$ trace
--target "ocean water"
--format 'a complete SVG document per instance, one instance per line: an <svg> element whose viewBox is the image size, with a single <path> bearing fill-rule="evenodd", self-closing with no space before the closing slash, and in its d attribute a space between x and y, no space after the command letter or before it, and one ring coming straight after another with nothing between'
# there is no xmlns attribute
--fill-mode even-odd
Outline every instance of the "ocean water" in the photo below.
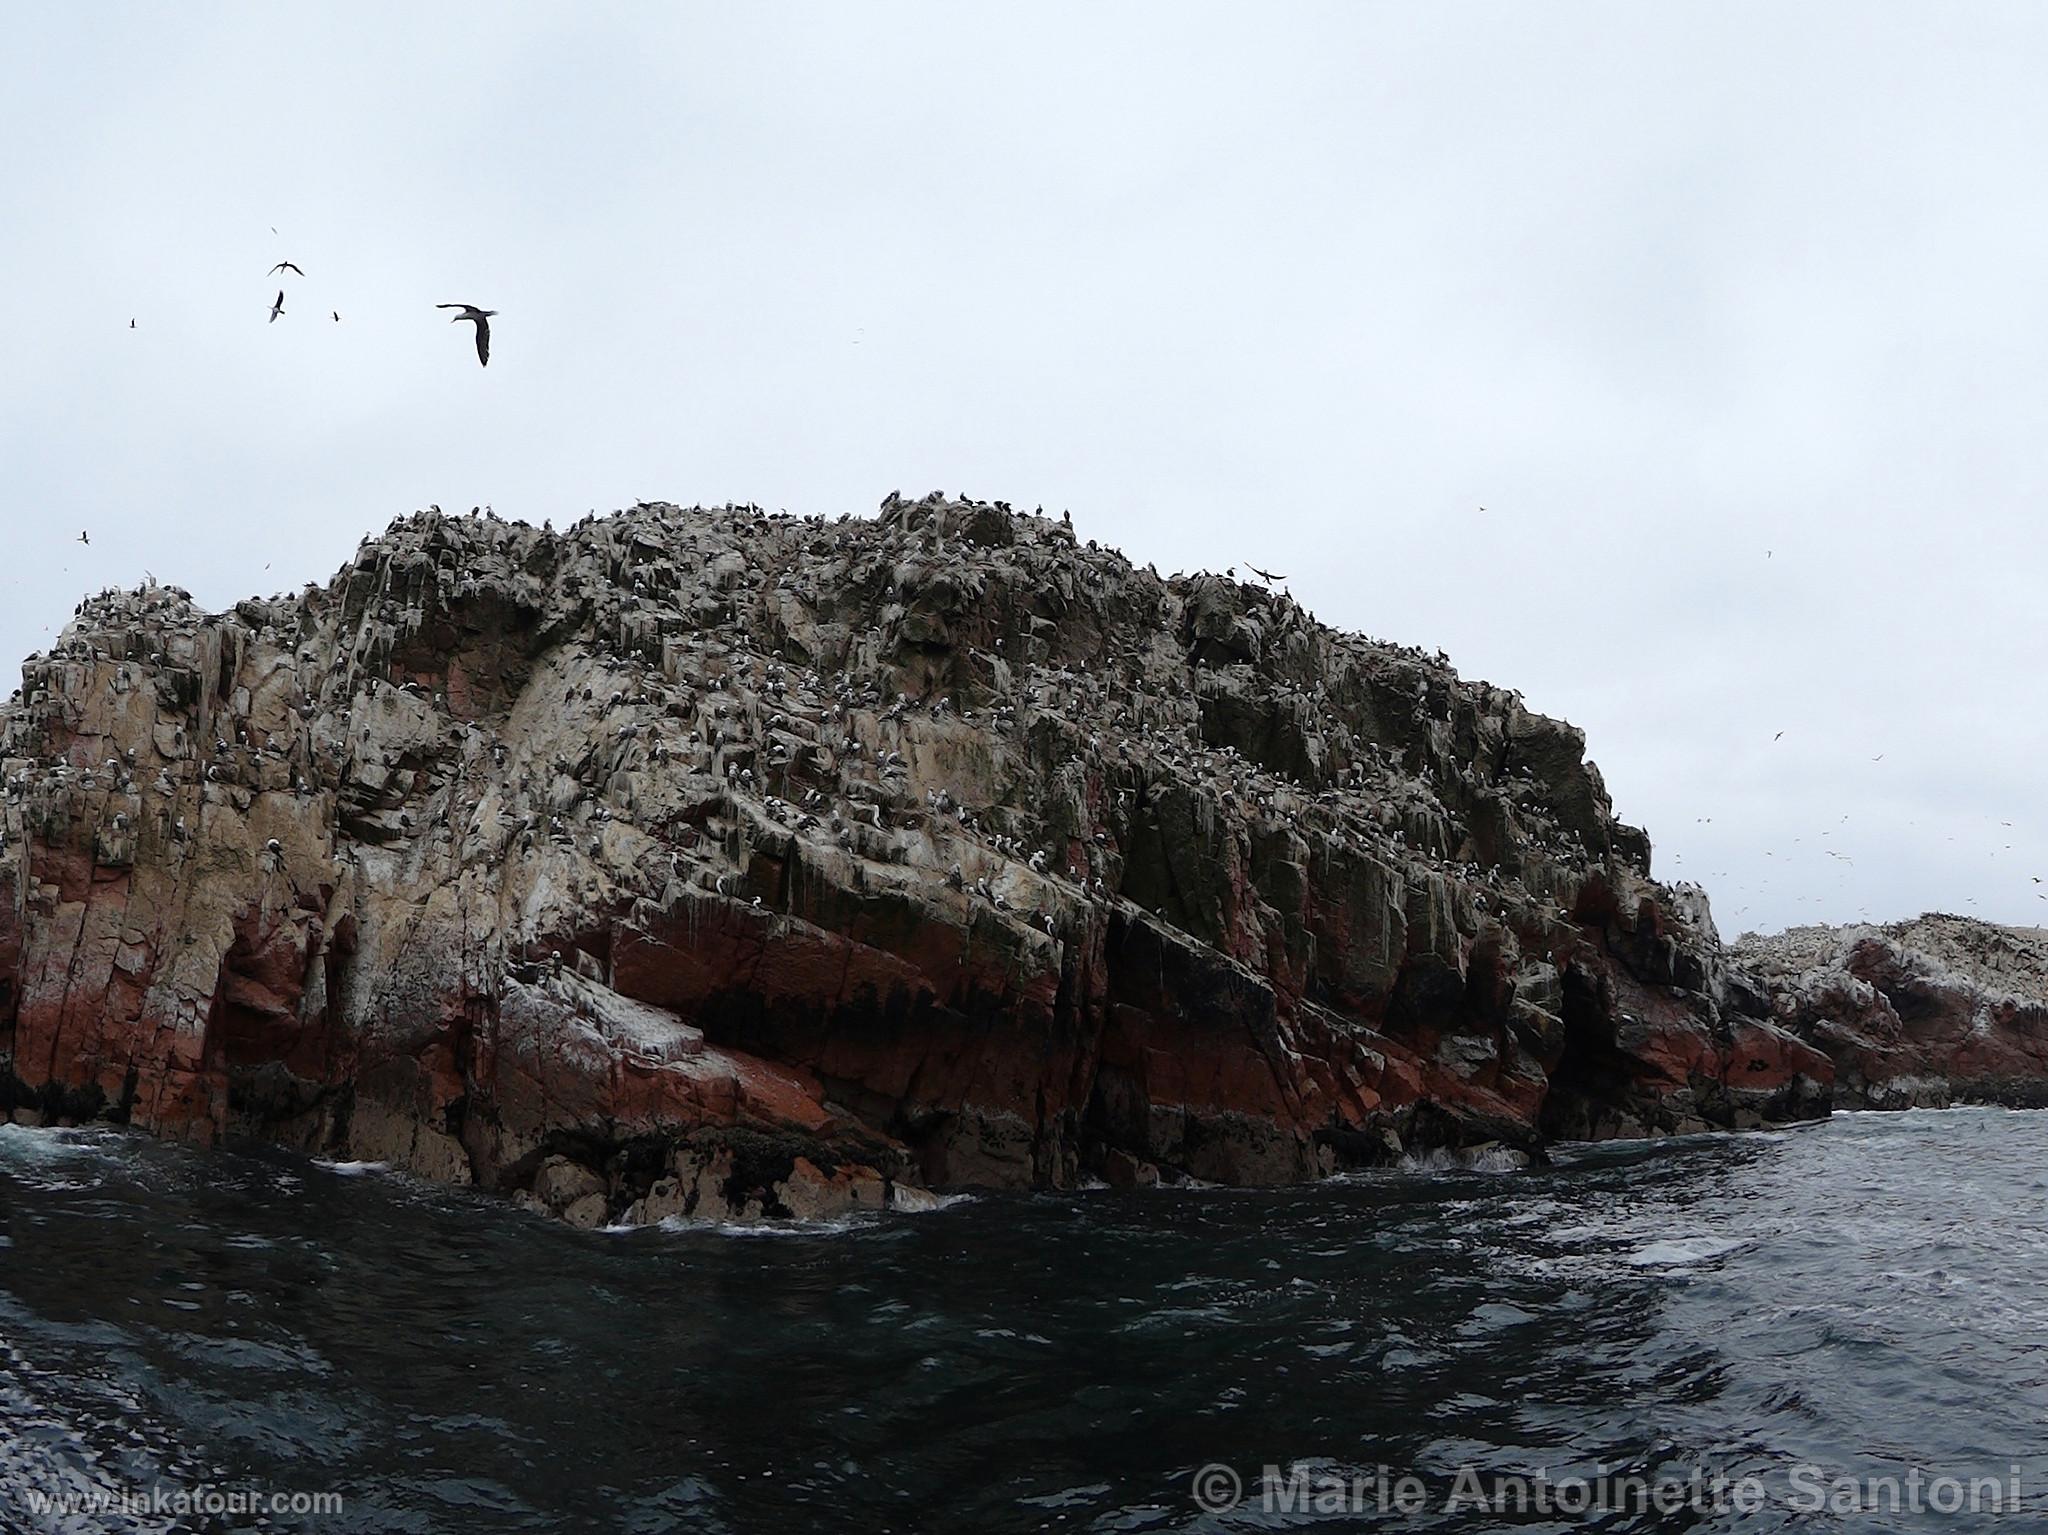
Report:
<svg viewBox="0 0 2048 1535"><path fill-rule="evenodd" d="M1961 1110L1850 1116L1783 1132L1569 1148L1545 1169L1383 1174L1303 1189L994 1195L827 1226L572 1232L487 1199L357 1167L253 1154L202 1154L117 1131L0 1129L0 1527L9 1530L773 1531L2048 1530L2048 1114Z"/></svg>

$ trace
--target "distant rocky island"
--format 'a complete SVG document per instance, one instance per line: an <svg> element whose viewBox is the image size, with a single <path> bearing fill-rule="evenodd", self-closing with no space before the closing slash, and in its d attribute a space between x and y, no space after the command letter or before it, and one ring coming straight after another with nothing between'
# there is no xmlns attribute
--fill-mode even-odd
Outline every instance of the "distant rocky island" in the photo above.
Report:
<svg viewBox="0 0 2048 1535"><path fill-rule="evenodd" d="M496 1190L581 1225L919 1205L945 1187L1297 1182L1428 1153L1786 1122L1849 1106L2048 1101L2048 934L1949 918L1722 943L1701 889L1655 881L1647 836L1617 821L1580 732L1420 651L1326 629L1283 593L1218 574L1163 577L1043 516L939 494L835 521L648 503L559 532L430 511L397 522L326 585L208 615L174 586L94 596L0 714L0 1106L22 1123L118 1122L203 1143L253 1139Z"/></svg>

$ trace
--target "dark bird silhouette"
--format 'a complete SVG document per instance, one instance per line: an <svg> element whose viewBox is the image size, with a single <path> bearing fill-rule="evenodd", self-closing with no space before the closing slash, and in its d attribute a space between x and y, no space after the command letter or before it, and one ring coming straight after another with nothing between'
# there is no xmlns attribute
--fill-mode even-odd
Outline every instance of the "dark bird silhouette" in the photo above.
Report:
<svg viewBox="0 0 2048 1535"><path fill-rule="evenodd" d="M468 304L437 304L436 307L444 309L458 309L463 312L452 317L451 323L467 320L476 325L476 343L480 364L487 367L490 341L489 317L496 315L498 311L484 310Z"/></svg>
<svg viewBox="0 0 2048 1535"><path fill-rule="evenodd" d="M89 532L82 530L79 536L80 543L90 546Z"/></svg>
<svg viewBox="0 0 2048 1535"><path fill-rule="evenodd" d="M131 318L130 324L132 329L136 328L136 323L135 319Z"/></svg>
<svg viewBox="0 0 2048 1535"><path fill-rule="evenodd" d="M1784 732L1781 730L1775 734L1773 738L1774 742L1782 738Z"/></svg>
<svg viewBox="0 0 2048 1535"><path fill-rule="evenodd" d="M274 266L271 270L271 275L287 270L303 278L305 274L293 262L283 261Z"/></svg>
<svg viewBox="0 0 2048 1535"><path fill-rule="evenodd" d="M1255 575L1270 584L1282 582L1288 579L1283 575L1278 575L1264 570L1248 563L1247 568Z"/></svg>
<svg viewBox="0 0 2048 1535"><path fill-rule="evenodd" d="M333 311L333 320L338 323L340 318L338 312L339 311Z"/></svg>
<svg viewBox="0 0 2048 1535"><path fill-rule="evenodd" d="M273 324L275 320L283 311L283 304L284 296L283 291L279 290L270 313L269 322Z"/></svg>

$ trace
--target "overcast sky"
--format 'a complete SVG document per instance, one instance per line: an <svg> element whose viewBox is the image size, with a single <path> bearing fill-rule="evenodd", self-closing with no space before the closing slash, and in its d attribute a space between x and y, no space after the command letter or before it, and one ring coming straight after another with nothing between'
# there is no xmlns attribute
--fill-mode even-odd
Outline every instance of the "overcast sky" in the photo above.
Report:
<svg viewBox="0 0 2048 1535"><path fill-rule="evenodd" d="M1650 829L1660 875L1706 883L1725 931L1946 909L2030 925L2046 921L2048 564L2048 11L2036 5L1311 4L87 6L12 4L0 67L0 657L45 647L85 591L155 573L213 605L329 577L366 532L431 501L540 521L649 498L837 513L936 488L1072 510L1076 527L1166 571L1259 563L1329 623L1431 648L1584 727L1622 815ZM501 309L487 371L438 301ZM269 266L303 266L273 326Z"/></svg>

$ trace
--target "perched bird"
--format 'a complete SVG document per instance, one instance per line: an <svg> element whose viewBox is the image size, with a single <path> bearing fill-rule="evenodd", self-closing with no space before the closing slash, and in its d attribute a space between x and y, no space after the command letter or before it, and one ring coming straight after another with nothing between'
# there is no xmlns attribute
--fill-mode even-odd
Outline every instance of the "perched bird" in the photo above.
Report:
<svg viewBox="0 0 2048 1535"><path fill-rule="evenodd" d="M269 320L273 324L275 320L283 311L283 302L284 296L283 291L279 290L270 313Z"/></svg>
<svg viewBox="0 0 2048 1535"><path fill-rule="evenodd" d="M480 365L487 366L490 342L489 317L496 315L498 311L484 310L468 304L437 304L436 307L446 309L458 309L463 312L452 317L451 323L466 320L474 322L476 329L476 342Z"/></svg>
<svg viewBox="0 0 2048 1535"><path fill-rule="evenodd" d="M274 266L271 270L271 275L288 270L294 274L302 277L306 274L293 263L288 261L283 261Z"/></svg>

